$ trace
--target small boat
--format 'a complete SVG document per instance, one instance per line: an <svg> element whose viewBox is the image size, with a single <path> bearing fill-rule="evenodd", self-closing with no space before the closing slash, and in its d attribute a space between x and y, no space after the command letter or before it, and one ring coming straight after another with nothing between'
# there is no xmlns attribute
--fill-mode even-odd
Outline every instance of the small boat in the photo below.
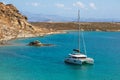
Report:
<svg viewBox="0 0 120 80"><path fill-rule="evenodd" d="M79 38L80 34L80 27L78 26L79 27L78 36L79 37L78 40L78 49L73 49L73 52L70 54L69 54L67 58L66 57L64 61L67 63L74 64L80 64L78 65L87 64L94 64L94 59L89 57L87 57L86 53L86 49L84 40L83 33L82 36L83 40L82 38L84 48L85 50L84 49L85 53L84 55L81 51L80 53L80 36ZM78 25L79 23L79 10L78 12Z"/></svg>

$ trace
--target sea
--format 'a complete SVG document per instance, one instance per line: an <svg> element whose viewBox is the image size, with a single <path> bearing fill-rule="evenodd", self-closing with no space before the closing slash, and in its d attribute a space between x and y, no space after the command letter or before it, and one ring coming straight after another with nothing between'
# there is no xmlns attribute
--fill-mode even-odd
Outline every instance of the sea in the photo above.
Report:
<svg viewBox="0 0 120 80"><path fill-rule="evenodd" d="M78 47L78 32L76 31L69 31L66 33L49 35L41 37L27 38L18 39L10 41L11 45L1 46L0 49L0 80L120 80L120 32L93 32L95 31L89 32L83 32L86 49L86 52L87 56L94 58L94 62L95 61L93 65L76 65L68 64L64 63L64 59L72 52L72 50ZM43 43L48 44L53 44L53 46L44 46L40 47L30 46L26 45L30 42L35 40L38 40ZM83 41L80 36L80 46L81 52L85 53L84 52Z"/></svg>

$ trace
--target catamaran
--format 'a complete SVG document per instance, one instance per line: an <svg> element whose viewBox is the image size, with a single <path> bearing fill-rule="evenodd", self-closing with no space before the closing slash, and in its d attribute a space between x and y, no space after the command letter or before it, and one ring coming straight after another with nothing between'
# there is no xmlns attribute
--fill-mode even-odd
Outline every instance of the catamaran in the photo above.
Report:
<svg viewBox="0 0 120 80"><path fill-rule="evenodd" d="M73 49L73 52L70 54L69 54L67 58L66 57L64 61L67 63L76 64L82 65L83 64L94 64L94 59L93 58L87 57L86 52L86 48L83 34L82 32L82 36L83 45L85 53L86 54L81 53L80 50L80 29L79 24L80 14L79 16L80 11L78 9L78 29L79 27L78 34L78 38L79 36L78 41L78 49Z"/></svg>

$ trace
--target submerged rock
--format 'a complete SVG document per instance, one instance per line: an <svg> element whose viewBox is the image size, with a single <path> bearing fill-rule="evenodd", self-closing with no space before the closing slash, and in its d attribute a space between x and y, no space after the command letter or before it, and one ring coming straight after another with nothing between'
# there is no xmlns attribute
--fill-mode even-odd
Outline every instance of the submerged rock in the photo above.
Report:
<svg viewBox="0 0 120 80"><path fill-rule="evenodd" d="M42 44L40 41L36 40L37 41L33 41L28 44L28 46L53 46L53 44Z"/></svg>
<svg viewBox="0 0 120 80"><path fill-rule="evenodd" d="M28 44L30 46L38 46L43 44L39 41L37 40L35 41L33 41Z"/></svg>
<svg viewBox="0 0 120 80"><path fill-rule="evenodd" d="M9 43L6 41L0 41L0 45L5 45Z"/></svg>

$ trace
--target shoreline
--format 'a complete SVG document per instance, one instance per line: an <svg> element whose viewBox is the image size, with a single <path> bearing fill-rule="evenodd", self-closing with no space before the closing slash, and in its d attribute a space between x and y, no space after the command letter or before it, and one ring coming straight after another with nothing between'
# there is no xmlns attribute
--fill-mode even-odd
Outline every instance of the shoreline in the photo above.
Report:
<svg viewBox="0 0 120 80"><path fill-rule="evenodd" d="M9 42L9 41L22 38L26 38L35 37L44 36L54 34L68 33L66 32L71 31L78 31L78 23L72 22L32 22L30 23L38 29L43 29L42 32L37 32L32 34L26 33L25 34L23 33L16 36L18 37L10 36L6 38L1 39L0 42L0 46L3 46L8 44ZM92 31L107 32L120 32L120 23L116 22L112 23L113 22L81 22L80 24L79 22L80 30L83 31L87 31L91 32Z"/></svg>
<svg viewBox="0 0 120 80"><path fill-rule="evenodd" d="M43 37L49 35L58 34L62 34L67 33L71 31L79 31L77 30L58 30L60 31L53 32L43 33L40 35L29 36L21 37L14 38L6 40L5 41L4 39L2 44L0 40L0 47L3 46L7 46L14 45L14 42L13 44L9 42L16 39L21 39L30 38L39 37ZM120 32L120 31L94 31L97 32ZM83 31L85 30L80 30ZM88 31L91 32L93 31ZM4 44L4 42L5 42L5 43Z"/></svg>
<svg viewBox="0 0 120 80"><path fill-rule="evenodd" d="M48 36L46 35L58 34L67 33L64 31L55 31L57 32L53 32L43 33L39 35L40 34L31 36L19 37L6 40L4 40L0 41L0 47L3 46L15 45L9 42L16 39L23 39L28 38L41 37Z"/></svg>
<svg viewBox="0 0 120 80"><path fill-rule="evenodd" d="M39 37L43 37L49 35L58 34L62 34L72 31L79 31L77 30L61 30L52 32L44 33L43 33L39 35L40 34L31 36L19 37L6 40L4 40L0 41L0 46L6 46L13 45L15 44L11 44L10 41L17 39L21 39L30 38ZM120 31L94 31L97 32L120 32ZM84 31L86 30L82 30L80 31ZM88 32L93 32L91 31L90 31ZM4 42L5 42L5 43L4 44Z"/></svg>
<svg viewBox="0 0 120 80"><path fill-rule="evenodd" d="M73 31L79 31L77 30L59 30L61 31L52 32L44 33L38 36L39 35L32 36L20 37L7 40L3 40L7 43L4 44L4 42L2 45L0 40L0 47L3 46L11 46L12 45L13 47L14 43L13 44L9 42L16 39L21 39L30 38L39 37L43 37L48 35L59 34L63 34ZM120 32L120 31L94 31L97 32ZM89 32L91 32L90 30ZM83 31L84 31L84 30L83 29Z"/></svg>

